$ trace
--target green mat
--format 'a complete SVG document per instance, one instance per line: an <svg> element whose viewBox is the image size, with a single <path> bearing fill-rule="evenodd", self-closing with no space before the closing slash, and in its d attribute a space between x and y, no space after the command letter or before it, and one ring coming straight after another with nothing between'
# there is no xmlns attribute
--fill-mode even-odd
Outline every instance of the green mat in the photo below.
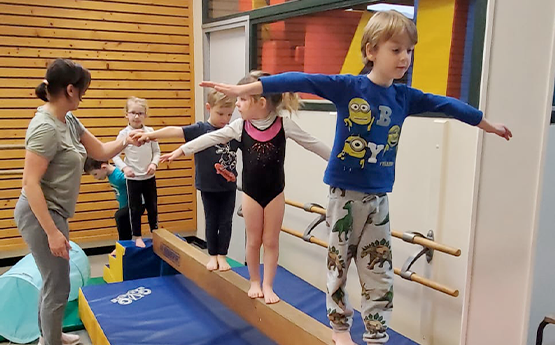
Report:
<svg viewBox="0 0 555 345"><path fill-rule="evenodd" d="M239 267L245 266L244 265L228 257L227 256L227 261L232 268Z"/></svg>
<svg viewBox="0 0 555 345"><path fill-rule="evenodd" d="M70 332L85 329L79 317L78 308L78 300L74 300L67 304L64 316L63 325L63 332ZM86 285L86 286L95 285L99 285L106 284L101 276L96 278L90 278ZM8 341L0 335L0 342Z"/></svg>
<svg viewBox="0 0 555 345"><path fill-rule="evenodd" d="M78 300L73 300L75 301L68 302L65 312L64 316L63 327L63 332L69 332L84 329L84 327L79 317L78 308ZM98 277L94 278L90 278L86 285L86 286L106 284L102 277Z"/></svg>

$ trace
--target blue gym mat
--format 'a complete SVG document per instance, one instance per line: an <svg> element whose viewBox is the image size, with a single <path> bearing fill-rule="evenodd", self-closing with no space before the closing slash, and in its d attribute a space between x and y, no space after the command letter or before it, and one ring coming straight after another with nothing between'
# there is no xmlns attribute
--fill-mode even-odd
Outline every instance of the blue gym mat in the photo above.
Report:
<svg viewBox="0 0 555 345"><path fill-rule="evenodd" d="M281 267L278 268L274 282L274 290L278 296L285 301L313 318L326 325L330 325L327 315L325 301L325 293L319 290L305 281ZM355 311L351 333L353 341L360 345L367 345L361 340L364 332L364 325L360 313ZM417 343L390 329L386 330L390 337L387 345L418 345ZM237 273L248 280L248 268L245 266L232 269ZM262 264L261 266L261 277L262 275Z"/></svg>
<svg viewBox="0 0 555 345"><path fill-rule="evenodd" d="M83 294L96 319L111 345L269 345L275 343L186 278L180 275L167 276L127 281L105 285L83 287ZM325 294L279 266L275 280L275 291L285 301L328 326L325 306ZM352 330L353 340L362 345L363 324L358 311L354 318ZM418 344L389 329L390 339L387 345L416 345ZM244 277L248 275L246 266L233 269Z"/></svg>

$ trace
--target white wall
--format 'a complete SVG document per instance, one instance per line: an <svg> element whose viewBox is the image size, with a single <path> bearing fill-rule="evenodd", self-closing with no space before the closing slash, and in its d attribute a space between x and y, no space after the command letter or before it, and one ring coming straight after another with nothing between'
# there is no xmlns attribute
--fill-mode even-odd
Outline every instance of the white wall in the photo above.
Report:
<svg viewBox="0 0 555 345"><path fill-rule="evenodd" d="M537 327L544 317L550 315L555 315L555 299L553 295L553 288L555 284L554 264L555 260L555 214L554 210L555 204L555 126L550 126L543 180L538 230L537 234L533 285L530 312L530 323L528 331L528 339L526 344L534 344L535 340ZM555 345L555 326L551 325L545 329L543 345Z"/></svg>
<svg viewBox="0 0 555 345"><path fill-rule="evenodd" d="M392 228L400 232L415 231L425 233L430 229L434 229L437 241L462 249L463 255L457 258L437 252L430 266L423 259L413 266L413 271L451 287L460 289L463 296L466 277L467 250L469 238L474 164L478 130L449 119L446 126L428 118L409 118L403 127L397 162L397 174L395 187L390 199ZM395 305L392 322L393 329L423 344L459 345L463 299L451 297L395 276ZM286 198L302 202L315 202L326 206L328 188L322 181L325 165L322 160L291 142L287 146L286 169ZM326 270L325 266L326 250L283 233L281 237L280 265L286 268L321 289L325 289ZM301 127L331 145L334 137L335 117L325 112L304 112L294 118ZM284 222L285 226L302 231L316 216L288 206ZM398 239L393 239L394 266L400 268L408 256L418 251L421 247L405 243ZM347 290L354 307L360 306L360 286L355 266L350 269ZM322 223L314 235L327 241L326 228ZM444 150L443 166L437 166L437 150ZM443 215L438 217L434 208L440 205Z"/></svg>
<svg viewBox="0 0 555 345"><path fill-rule="evenodd" d="M553 45L555 2L551 0L534 0L534 6L523 6L522 1L489 1L486 42L490 51L486 55L484 80L481 105L490 120L505 122L514 132L514 137L509 144L493 136L485 136L481 150L480 167L477 174L479 187L476 199L475 234L471 249L473 259L471 263L467 305L465 312L464 344L480 345L501 344L527 344L530 305L539 208L541 176L553 86ZM552 285L539 287L546 294L554 290Z"/></svg>

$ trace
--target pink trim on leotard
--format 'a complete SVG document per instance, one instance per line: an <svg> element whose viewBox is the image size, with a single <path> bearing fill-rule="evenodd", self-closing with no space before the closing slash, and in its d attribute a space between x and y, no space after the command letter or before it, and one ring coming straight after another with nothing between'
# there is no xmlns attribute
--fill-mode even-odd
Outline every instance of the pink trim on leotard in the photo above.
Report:
<svg viewBox="0 0 555 345"><path fill-rule="evenodd" d="M245 129L250 136L254 139L260 142L266 142L272 139L278 134L282 127L282 119L278 116L274 122L271 126L264 130L260 130L255 127L250 121L246 121L245 125Z"/></svg>

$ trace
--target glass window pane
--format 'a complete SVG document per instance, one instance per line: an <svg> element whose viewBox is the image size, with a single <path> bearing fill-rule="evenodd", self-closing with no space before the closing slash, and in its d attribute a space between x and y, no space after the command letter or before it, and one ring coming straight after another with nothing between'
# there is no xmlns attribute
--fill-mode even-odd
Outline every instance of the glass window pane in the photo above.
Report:
<svg viewBox="0 0 555 345"><path fill-rule="evenodd" d="M340 74L354 74L369 73L362 61L362 57L360 48L361 32L374 12L369 10L366 4L353 9L343 9L333 10L306 15L270 23L258 25L257 30L257 68L273 74L289 71L299 71L307 73ZM305 99L318 99L318 97L311 95L301 95ZM406 82L408 72L403 79L397 82ZM404 7L412 9L412 5Z"/></svg>
<svg viewBox="0 0 555 345"><path fill-rule="evenodd" d="M208 17L213 19L236 14L246 12L263 7L275 5L280 4L286 2L297 1L299 0L208 0Z"/></svg>

